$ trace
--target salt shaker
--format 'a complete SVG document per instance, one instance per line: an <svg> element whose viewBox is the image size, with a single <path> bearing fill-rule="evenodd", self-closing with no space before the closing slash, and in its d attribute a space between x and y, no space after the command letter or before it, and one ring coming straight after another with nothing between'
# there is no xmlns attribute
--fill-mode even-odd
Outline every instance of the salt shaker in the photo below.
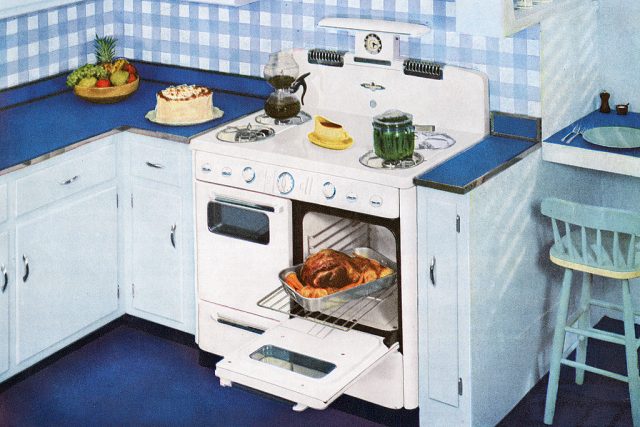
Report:
<svg viewBox="0 0 640 427"><path fill-rule="evenodd" d="M600 93L601 103L599 110L602 113L609 113L611 110L608 102L609 102L610 95L608 92L604 91Z"/></svg>

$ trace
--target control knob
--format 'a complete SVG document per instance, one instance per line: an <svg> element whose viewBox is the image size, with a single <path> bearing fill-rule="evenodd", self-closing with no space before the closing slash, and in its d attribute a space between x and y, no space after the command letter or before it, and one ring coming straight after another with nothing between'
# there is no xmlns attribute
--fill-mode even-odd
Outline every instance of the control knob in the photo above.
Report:
<svg viewBox="0 0 640 427"><path fill-rule="evenodd" d="M249 166L248 166L244 168L242 172L242 176L244 180L246 183L250 183L254 181L256 176L255 172L253 168Z"/></svg>
<svg viewBox="0 0 640 427"><path fill-rule="evenodd" d="M283 172L278 175L277 182L277 188L281 194L288 194L293 190L295 185L293 176L288 172Z"/></svg>
<svg viewBox="0 0 640 427"><path fill-rule="evenodd" d="M336 189L334 184L328 181L323 184L322 188L322 192L326 199L331 199L335 196L336 192Z"/></svg>

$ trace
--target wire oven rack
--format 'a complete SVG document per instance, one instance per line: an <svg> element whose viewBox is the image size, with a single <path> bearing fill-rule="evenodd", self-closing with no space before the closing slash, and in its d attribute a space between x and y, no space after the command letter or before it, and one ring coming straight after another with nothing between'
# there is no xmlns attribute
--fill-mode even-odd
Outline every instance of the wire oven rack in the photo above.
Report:
<svg viewBox="0 0 640 427"><path fill-rule="evenodd" d="M396 290L396 286L391 286L362 298L354 299L346 303L327 310L312 312L304 309L294 301L290 297L282 287L277 288L258 301L259 306L292 316L306 319L312 322L307 333L311 335L321 336L325 336L333 329L337 329L345 331L350 330L362 320L364 316L380 304L395 294Z"/></svg>

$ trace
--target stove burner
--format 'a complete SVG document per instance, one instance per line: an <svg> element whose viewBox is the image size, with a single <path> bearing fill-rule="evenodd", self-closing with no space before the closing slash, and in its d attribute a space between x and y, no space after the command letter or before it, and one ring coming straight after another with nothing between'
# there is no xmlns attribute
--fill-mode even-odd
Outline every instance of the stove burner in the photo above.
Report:
<svg viewBox="0 0 640 427"><path fill-rule="evenodd" d="M444 149L449 147L455 144L457 142L452 137L445 133L441 133L429 131L415 131L415 139L416 149Z"/></svg>
<svg viewBox="0 0 640 427"><path fill-rule="evenodd" d="M255 118L256 122L265 125L299 125L311 120L311 116L307 113L301 110L296 116L286 119L276 119L271 117L266 114L261 114Z"/></svg>
<svg viewBox="0 0 640 427"><path fill-rule="evenodd" d="M223 129L216 134L216 137L220 140L225 142L238 143L254 142L263 140L272 137L275 133L274 129L262 126L257 126L253 127L250 123L245 126L229 126Z"/></svg>
<svg viewBox="0 0 640 427"><path fill-rule="evenodd" d="M423 162L424 158L421 154L414 152L411 158L402 159L397 161L390 161L384 160L376 156L373 150L366 153L359 158L360 163L368 167L376 169L406 169L417 166Z"/></svg>

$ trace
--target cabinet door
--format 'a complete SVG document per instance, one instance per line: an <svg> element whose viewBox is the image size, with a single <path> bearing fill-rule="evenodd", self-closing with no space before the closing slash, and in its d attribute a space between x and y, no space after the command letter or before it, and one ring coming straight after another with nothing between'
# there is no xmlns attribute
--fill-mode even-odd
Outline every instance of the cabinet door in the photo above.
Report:
<svg viewBox="0 0 640 427"><path fill-rule="evenodd" d="M116 188L110 188L46 210L43 214L28 220L18 222L16 228L16 266L16 348L17 364L52 346L118 309L117 288L117 219Z"/></svg>
<svg viewBox="0 0 640 427"><path fill-rule="evenodd" d="M420 260L423 271L427 271L426 282L421 284L421 292L426 292L426 308L421 306L420 315L425 316L426 330L420 331L423 335L426 331L426 340L419 340L426 343L426 366L428 374L428 398L458 407L459 402L458 375L458 323L457 236L456 223L457 211L455 203L436 199L429 199L427 204L419 207L427 209L426 223L423 227L426 246L426 257Z"/></svg>
<svg viewBox="0 0 640 427"><path fill-rule="evenodd" d="M184 290L182 260L183 250L183 236L190 231L182 229L182 201L180 196L174 193L140 185L134 183L133 188L132 255L133 285L133 308L149 314L180 323L184 322Z"/></svg>
<svg viewBox="0 0 640 427"><path fill-rule="evenodd" d="M6 231L0 234L0 375L8 369L9 365L9 290L8 285L9 277L8 273L9 265L9 236Z"/></svg>

